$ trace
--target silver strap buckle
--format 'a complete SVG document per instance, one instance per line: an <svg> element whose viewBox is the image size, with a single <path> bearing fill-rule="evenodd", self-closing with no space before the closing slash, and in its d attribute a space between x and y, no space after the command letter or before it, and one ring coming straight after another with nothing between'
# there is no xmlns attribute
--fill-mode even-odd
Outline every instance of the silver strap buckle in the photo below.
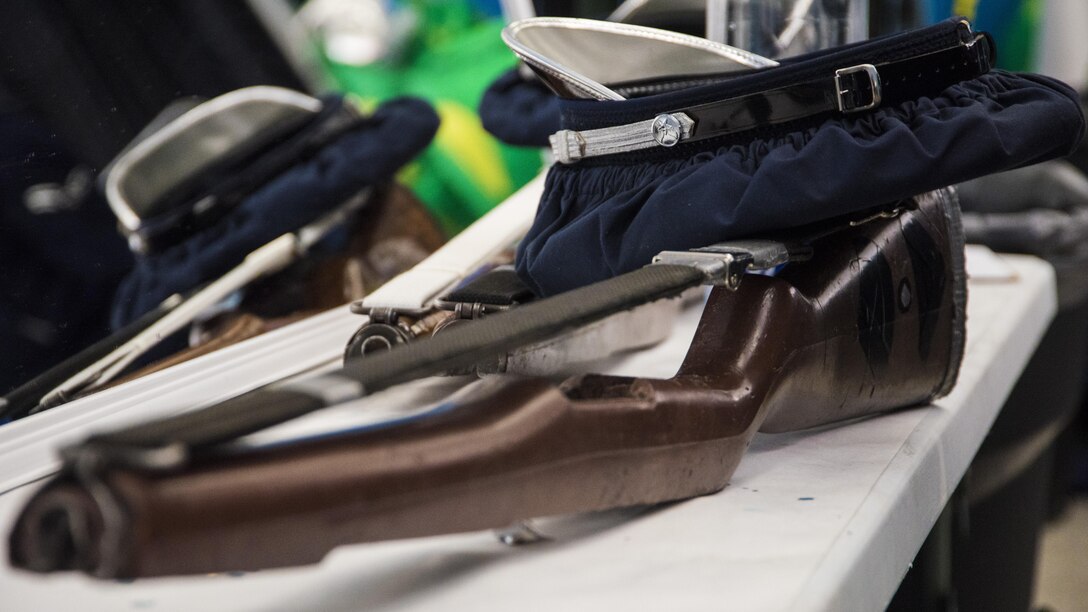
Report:
<svg viewBox="0 0 1088 612"><path fill-rule="evenodd" d="M855 66L836 70L834 80L838 110L842 113L850 113L866 111L876 107L881 103L882 91L880 76L875 66L871 64L860 64ZM868 79L859 81L855 75L866 75ZM867 82L867 93L858 86Z"/></svg>

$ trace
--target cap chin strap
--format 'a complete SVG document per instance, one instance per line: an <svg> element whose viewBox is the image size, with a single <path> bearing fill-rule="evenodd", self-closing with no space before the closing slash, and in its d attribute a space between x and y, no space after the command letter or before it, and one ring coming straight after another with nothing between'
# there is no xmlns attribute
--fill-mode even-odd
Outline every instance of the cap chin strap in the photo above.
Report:
<svg viewBox="0 0 1088 612"><path fill-rule="evenodd" d="M827 114L845 115L869 111L887 104L939 93L951 85L980 76L991 69L994 56L992 41L986 33L971 33L956 44L947 48L877 65L863 63L831 70L827 76L814 80L666 112L638 122L582 131L562 130L550 137L553 155L559 163L570 164L585 158L664 147L743 132L754 129Z"/></svg>

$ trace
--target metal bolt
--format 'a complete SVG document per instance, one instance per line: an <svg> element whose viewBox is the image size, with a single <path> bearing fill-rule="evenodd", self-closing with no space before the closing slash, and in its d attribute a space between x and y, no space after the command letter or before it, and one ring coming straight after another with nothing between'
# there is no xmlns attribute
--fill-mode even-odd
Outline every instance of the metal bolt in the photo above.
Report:
<svg viewBox="0 0 1088 612"><path fill-rule="evenodd" d="M654 140L660 145L666 147L672 147L681 141L683 128L679 120L674 116L670 114L660 114L654 120L652 126L652 132Z"/></svg>

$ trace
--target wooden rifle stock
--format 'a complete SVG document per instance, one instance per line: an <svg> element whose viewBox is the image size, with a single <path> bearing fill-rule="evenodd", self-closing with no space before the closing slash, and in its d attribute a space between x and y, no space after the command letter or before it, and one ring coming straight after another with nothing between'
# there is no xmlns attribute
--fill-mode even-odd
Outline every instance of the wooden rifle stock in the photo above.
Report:
<svg viewBox="0 0 1088 612"><path fill-rule="evenodd" d="M404 425L300 443L288 447L199 460L178 473L157 473L115 468L102 478L105 491L89 490L70 477L52 482L29 503L11 536L12 563L36 571L80 569L102 577L137 577L253 569L313 563L342 544L503 527L526 518L675 500L717 491L727 483L755 432L804 428L926 402L949 391L955 379L963 348L965 285L957 205L949 191L922 195L898 215L844 228L815 241L812 261L789 265L774 277L748 276L737 290L714 289L678 375L668 380L591 375L572 378L558 387L542 379L503 377L486 380L462 398L456 409Z"/></svg>

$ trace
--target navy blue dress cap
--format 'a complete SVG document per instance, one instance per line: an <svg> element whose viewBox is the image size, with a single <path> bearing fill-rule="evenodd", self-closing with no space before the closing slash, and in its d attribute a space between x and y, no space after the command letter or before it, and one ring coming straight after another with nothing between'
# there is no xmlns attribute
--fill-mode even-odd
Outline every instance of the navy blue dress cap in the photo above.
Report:
<svg viewBox="0 0 1088 612"><path fill-rule="evenodd" d="M672 147L595 157L551 168L534 223L518 249L517 271L539 296L558 293L642 267L662 250L683 250L770 231L789 228L864 210L977 177L1067 155L1080 143L1086 126L1076 93L1063 83L1047 77L994 70L933 92L883 104L869 111L847 114L829 113ZM653 118L657 114L808 80L843 67L924 53L955 41L964 26L956 19L921 30L812 54L761 71L715 83L624 101L560 100L564 129L593 129Z"/></svg>
<svg viewBox="0 0 1088 612"><path fill-rule="evenodd" d="M252 251L282 235L302 228L343 203L364 188L390 180L401 167L415 157L430 143L438 128L438 118L431 106L421 99L400 98L386 102L352 129L308 159L302 160L250 195L214 226L163 252L138 259L135 267L122 283L115 296L111 324L117 328L149 311L172 294L185 292L221 275L237 265Z"/></svg>

